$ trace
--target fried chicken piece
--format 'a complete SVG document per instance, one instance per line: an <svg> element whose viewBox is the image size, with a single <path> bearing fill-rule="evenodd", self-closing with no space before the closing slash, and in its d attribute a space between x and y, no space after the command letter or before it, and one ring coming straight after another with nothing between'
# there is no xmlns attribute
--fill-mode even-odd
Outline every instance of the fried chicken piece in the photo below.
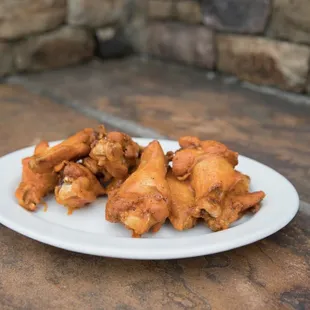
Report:
<svg viewBox="0 0 310 310"><path fill-rule="evenodd" d="M23 168L22 173L22 180L20 183L18 188L16 189L15 196L22 207L30 211L35 211L38 204L42 202L42 198L46 196L49 193L53 191L58 182L58 177L56 173L52 171L45 173L36 173L31 170L28 165L31 157L27 157L22 160L22 164ZM34 154L37 155L41 154L47 150L49 146L47 142L43 141L36 146Z"/></svg>
<svg viewBox="0 0 310 310"><path fill-rule="evenodd" d="M195 137L182 137L179 141L181 148L175 155L173 159L173 172L179 180L184 180L190 177L191 185L195 192L196 215L198 218L201 211L206 212L213 217L218 217L221 213L221 203L226 193L238 180L239 175L235 172L234 167L238 162L238 154L228 149L226 146L219 142L209 140L205 141L201 141Z"/></svg>
<svg viewBox="0 0 310 310"><path fill-rule="evenodd" d="M82 164L87 168L95 175L96 175L100 182L102 184L105 186L107 193L115 189L120 187L120 185L126 180L113 178L104 168L105 167L99 167L94 159L88 157L84 159L83 158Z"/></svg>
<svg viewBox="0 0 310 310"><path fill-rule="evenodd" d="M173 158L173 173L177 176L179 180L186 179L190 175L192 170L198 161L200 161L202 157L201 156L205 154L211 154L220 156L224 158L231 164L233 168L238 164L238 153L234 152L230 150L223 144L219 142L211 140L201 141L196 137L188 136L184 136L179 139L180 150L176 152Z"/></svg>
<svg viewBox="0 0 310 310"><path fill-rule="evenodd" d="M99 133L90 128L86 128L65 140L61 143L57 145L46 150L45 152L35 155L30 159L29 164L30 169L35 172L42 173L49 172L53 170L56 165L61 164L64 160L71 161L69 160L75 161L82 158L87 156L91 149L91 145L98 137L101 131L105 132L103 125L99 129Z"/></svg>
<svg viewBox="0 0 310 310"><path fill-rule="evenodd" d="M190 178L192 187L195 191L195 199L197 212L197 216L201 210L204 210L213 217L218 217L221 213L222 208L221 204L226 194L239 180L239 176L235 171L232 166L225 158L218 155L210 154L206 154L201 157L192 170L191 176Z"/></svg>
<svg viewBox="0 0 310 310"><path fill-rule="evenodd" d="M179 143L182 149L193 149L193 148L199 151L203 151L203 153L214 154L220 155L229 161L234 168L238 163L238 153L231 150L227 148L227 146L217 141L211 140L200 141L197 137L188 136L184 136L179 139Z"/></svg>
<svg viewBox="0 0 310 310"><path fill-rule="evenodd" d="M61 181L60 185L56 186L55 191L55 196L56 200L59 204L63 205L68 208L69 215L74 209L80 208L94 201L97 197L105 194L105 190L95 176L85 167L79 163L64 161L62 165L58 165L57 168L61 174Z"/></svg>
<svg viewBox="0 0 310 310"><path fill-rule="evenodd" d="M195 209L195 199L194 192L190 184L189 180L181 181L176 178L173 173L171 169L169 169L167 175L167 181L170 189L171 195L171 208L170 212L169 219L175 229L182 231L183 230L192 228L196 223L197 219L193 216Z"/></svg>
<svg viewBox="0 0 310 310"><path fill-rule="evenodd" d="M133 231L133 237L139 237L148 231L152 228L153 232L158 231L169 215L170 199L170 190L167 182L165 178L167 170L167 160L158 141L153 141L145 148L142 154L140 163L136 171L130 175L120 187L108 193L108 201L106 207L106 220L113 222L121 222L129 229Z"/></svg>
<svg viewBox="0 0 310 310"><path fill-rule="evenodd" d="M86 167L95 175L100 179L102 183L110 182L109 181L113 178L110 173L106 171L105 167L100 167L95 159L92 159L91 157L87 157L82 160L82 164Z"/></svg>
<svg viewBox="0 0 310 310"><path fill-rule="evenodd" d="M265 196L265 192L260 191L249 193L249 188L250 178L247 176L238 172L239 176L240 176L239 180L235 185L233 189L227 194L222 205L222 210L221 214L217 218L213 218L207 215L204 218L208 226L214 231L222 230L229 228L230 224L234 222L244 215L245 212L251 209L255 212L259 210L261 202Z"/></svg>
<svg viewBox="0 0 310 310"><path fill-rule="evenodd" d="M95 160L97 167L97 171L100 172L106 176L106 180L113 178L120 179L125 179L128 175L130 170L138 165L138 161L141 150L140 146L132 140L130 136L124 133L118 132L109 132L106 136L99 140L95 142L89 155L91 159Z"/></svg>
<svg viewBox="0 0 310 310"><path fill-rule="evenodd" d="M175 155L173 159L173 171L179 180L189 179L192 187L195 193L195 209L194 216L198 218L202 217L212 230L219 230L228 228L230 224L237 220L249 209L258 210L260 202L265 196L264 192L249 193L249 186L250 178L233 169L238 163L238 154L230 150L224 145L218 142L209 140L205 141L201 141L195 137L182 137L179 141L181 148Z"/></svg>
<svg viewBox="0 0 310 310"><path fill-rule="evenodd" d="M109 183L106 188L107 193L108 193L119 188L124 182L124 180L117 179L113 178Z"/></svg>

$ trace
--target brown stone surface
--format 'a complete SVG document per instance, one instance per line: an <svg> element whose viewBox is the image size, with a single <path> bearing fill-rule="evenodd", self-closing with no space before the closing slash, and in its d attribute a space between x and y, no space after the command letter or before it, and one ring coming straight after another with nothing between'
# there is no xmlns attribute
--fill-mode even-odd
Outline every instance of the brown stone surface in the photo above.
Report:
<svg viewBox="0 0 310 310"><path fill-rule="evenodd" d="M305 43L310 43L310 20L309 16L310 8L310 2L307 0L300 0L296 1L286 0L273 0L273 7L272 16L269 25L267 34L272 37L289 40L289 41Z"/></svg>
<svg viewBox="0 0 310 310"><path fill-rule="evenodd" d="M7 43L1 43L0 41L0 77L1 77L13 72L13 54L12 49L13 51L11 44Z"/></svg>
<svg viewBox="0 0 310 310"><path fill-rule="evenodd" d="M153 19L171 19L173 15L174 10L174 4L173 0L148 0L148 18Z"/></svg>
<svg viewBox="0 0 310 310"><path fill-rule="evenodd" d="M112 27L104 27L106 28L102 28L96 29L96 37L98 40L99 41L105 41L110 39L114 37L116 32L116 29Z"/></svg>
<svg viewBox="0 0 310 310"><path fill-rule="evenodd" d="M286 228L263 240L241 248L209 256L171 261L144 261L114 259L77 254L38 243L0 225L0 297L2 309L163 309L250 309L308 309L310 305L310 270L309 266L310 206L302 203L301 209L295 218ZM206 79L205 74L186 68L153 62L147 63L128 59L123 61L100 63L95 61L87 65L20 77L19 82L38 91L44 91L46 95L57 98L57 102L74 102L78 105L95 109L98 113L110 113L151 127L173 138L185 134L194 134L202 138L218 139L244 154L270 165L291 179L297 187L302 199L310 201L309 190L309 137L310 111L308 107L296 107L279 98L255 93L233 84L224 84L216 79L212 81ZM39 138L58 139L70 134L82 126L93 126L94 122L63 106L41 96L31 94L18 86L0 86L0 128L1 154L36 142ZM9 129L8 124L17 124Z"/></svg>
<svg viewBox="0 0 310 310"><path fill-rule="evenodd" d="M179 21L190 23L198 23L202 22L202 16L201 7L198 1L188 0L180 0L175 3L175 9L174 9L176 17Z"/></svg>
<svg viewBox="0 0 310 310"><path fill-rule="evenodd" d="M203 14L203 20L206 25L222 31L244 33L260 33L264 31L270 11L270 0L220 0L222 1L214 0L200 0Z"/></svg>
<svg viewBox="0 0 310 310"><path fill-rule="evenodd" d="M0 5L0 39L14 39L22 37L26 35L43 32L53 29L65 21L66 13L66 0L52 0L48 1L36 0L25 0L19 1L5 0L1 0Z"/></svg>
<svg viewBox="0 0 310 310"><path fill-rule="evenodd" d="M275 86L287 90L298 92L304 91L306 87L307 76L309 68L310 47L290 43L270 40L265 38L231 35L223 35L219 34L216 38L217 54L217 67L220 71L236 75L241 79L255 83Z"/></svg>
<svg viewBox="0 0 310 310"><path fill-rule="evenodd" d="M68 16L67 20L69 24L76 26L88 26L94 28L117 23L121 20L122 16L125 12L125 8L126 0L68 0Z"/></svg>
<svg viewBox="0 0 310 310"><path fill-rule="evenodd" d="M154 56L169 60L181 62L189 65L193 65L205 68L213 68L215 63L214 40L213 32L202 26L187 25L178 23L162 23L158 22L149 24L147 30L147 43L146 52Z"/></svg>
<svg viewBox="0 0 310 310"><path fill-rule="evenodd" d="M143 0L131 0L127 6L125 10L125 16L122 21L122 28L127 41L129 41L134 51L140 52L145 49L145 43L146 39L145 37L145 33L147 14L147 1Z"/></svg>
<svg viewBox="0 0 310 310"><path fill-rule="evenodd" d="M187 23L198 23L202 22L202 15L199 2L198 1L188 0L148 0L148 18L152 20L168 20L166 21L176 20L181 21Z"/></svg>
<svg viewBox="0 0 310 310"><path fill-rule="evenodd" d="M1 111L0 116L0 156L24 147L36 144L42 139L50 141L62 139L85 127L94 127L98 125L97 121L86 117L73 110L60 105L46 98L30 93L20 86L0 84L0 107Z"/></svg>
<svg viewBox="0 0 310 310"><path fill-rule="evenodd" d="M15 64L18 71L40 71L40 70L57 68L78 63L82 61L90 58L93 56L94 44L92 35L87 30L78 28L72 28L68 26L64 26L64 27L40 36L32 37L16 45L15 50Z"/></svg>

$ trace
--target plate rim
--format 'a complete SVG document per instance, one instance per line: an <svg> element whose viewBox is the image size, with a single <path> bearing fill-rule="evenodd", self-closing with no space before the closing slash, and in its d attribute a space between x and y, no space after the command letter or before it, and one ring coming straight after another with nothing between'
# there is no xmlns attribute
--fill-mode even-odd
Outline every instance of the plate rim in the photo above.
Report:
<svg viewBox="0 0 310 310"><path fill-rule="evenodd" d="M81 247L81 244L68 240L58 240L54 237L47 234L38 236L38 232L31 230L28 226L19 225L12 219L7 218L2 214L0 206L0 223L9 228L23 235L40 242L63 249L75 252L92 255L118 258L147 260L154 259L175 259L214 254L244 246L260 240L278 231L287 225L295 216L299 209L299 197L296 189L290 181L274 169L260 162L239 154L239 158L251 162L255 165L259 165L277 175L284 182L291 192L290 193L294 202L294 206L291 206L289 214L274 226L256 231L252 231L249 236L246 234L233 240L229 238L224 242L221 236L226 235L228 231L233 235L238 235L251 221L256 215L250 220L235 227L222 231L209 234L194 236L187 236L179 238L163 238L147 239L149 238L134 239L130 237L113 237L100 239L106 243L99 250L97 245L91 245L89 244L85 247ZM149 247L150 243L156 245L164 244L172 240L191 240L196 239L197 243L211 239L208 237L216 234L221 243L214 245L207 244L207 248L203 245L190 248L190 252L183 249L172 247L169 252L167 249L155 252ZM0 157L0 167L2 161L21 152L31 151L35 146L25 147ZM77 235L83 239L82 232L74 231L73 229L50 223L51 226L57 226L59 231L63 233L70 231ZM106 239L122 241L127 244L127 248L121 250L110 243ZM141 144L148 143L154 139L150 138L142 138L134 137L133 139L140 142ZM175 140L161 139L155 139L163 143L178 143ZM45 221L43 221L36 217L31 218L45 223L42 224L47 225ZM61 142L62 140L49 142L52 145ZM134 252L138 243L140 246L140 251ZM22 210L15 201L16 206ZM141 251L141 247L147 251ZM85 235L93 234L89 232ZM0 185L0 193L2 188Z"/></svg>

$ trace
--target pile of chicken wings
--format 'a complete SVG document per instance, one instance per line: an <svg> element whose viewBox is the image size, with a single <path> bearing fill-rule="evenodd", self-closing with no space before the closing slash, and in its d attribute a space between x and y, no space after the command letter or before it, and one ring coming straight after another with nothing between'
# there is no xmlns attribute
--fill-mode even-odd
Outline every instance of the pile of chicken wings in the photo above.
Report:
<svg viewBox="0 0 310 310"><path fill-rule="evenodd" d="M198 221L204 221L211 230L216 231L226 229L247 212L257 212L265 195L263 191L249 192L250 178L235 169L238 162L238 153L232 151L223 144L212 140L200 141L197 137L187 136L179 138L180 150L165 154L159 142L155 140L145 147L139 146L129 135L119 132L108 132L102 124L97 130L86 128L53 147L49 147L47 142L41 142L36 146L33 156L22 159L22 179L15 193L18 203L27 210L34 212L39 204L44 204L43 198L54 191L56 201L67 208L70 215L74 210L88 205L100 196L108 195L105 213L106 220L115 223L122 223L131 231L133 237L139 237L150 230L156 233L168 218L174 228L180 231L194 227Z"/></svg>

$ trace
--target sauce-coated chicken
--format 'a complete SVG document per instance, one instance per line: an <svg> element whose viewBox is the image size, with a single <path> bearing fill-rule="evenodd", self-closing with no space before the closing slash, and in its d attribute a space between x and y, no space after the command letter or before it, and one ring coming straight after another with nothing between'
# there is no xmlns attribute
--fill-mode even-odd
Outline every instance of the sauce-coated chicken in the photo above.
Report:
<svg viewBox="0 0 310 310"><path fill-rule="evenodd" d="M120 187L113 190L108 193L108 201L106 207L106 219L111 222L122 222L128 229L132 230L134 237L139 237L151 229L155 232L159 230L161 226L169 215L170 197L170 190L166 179L167 165L167 160L158 141L153 141L143 151L140 164L135 172L131 174L128 178Z"/></svg>

